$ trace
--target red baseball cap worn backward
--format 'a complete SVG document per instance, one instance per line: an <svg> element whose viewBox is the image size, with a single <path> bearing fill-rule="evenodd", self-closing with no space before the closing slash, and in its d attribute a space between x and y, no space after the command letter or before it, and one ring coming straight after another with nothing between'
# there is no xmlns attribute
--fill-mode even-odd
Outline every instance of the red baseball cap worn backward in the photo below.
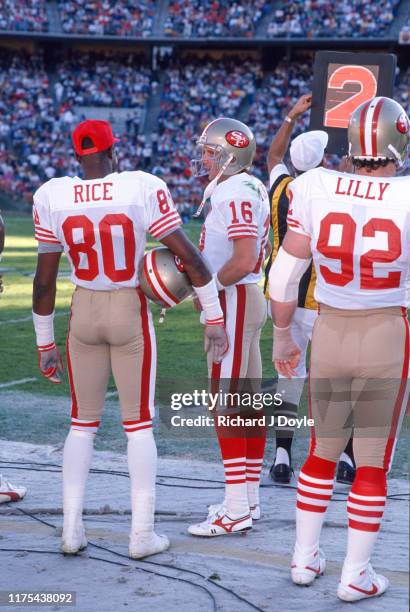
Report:
<svg viewBox="0 0 410 612"><path fill-rule="evenodd" d="M119 142L119 139L114 137L112 132L112 128L109 121L89 119L78 124L72 133L72 139L75 151L78 155L83 156L103 151L111 147L114 143ZM88 148L83 148L83 139L89 138L95 146Z"/></svg>

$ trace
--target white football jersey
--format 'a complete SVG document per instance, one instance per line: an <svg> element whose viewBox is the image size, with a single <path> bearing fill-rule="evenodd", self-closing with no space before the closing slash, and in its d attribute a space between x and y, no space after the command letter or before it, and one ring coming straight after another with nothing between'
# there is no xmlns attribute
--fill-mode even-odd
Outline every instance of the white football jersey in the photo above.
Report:
<svg viewBox="0 0 410 612"><path fill-rule="evenodd" d="M288 227L295 232L308 235L311 239L311 248L317 275L315 299L319 302L341 309L367 309L394 306L407 306L406 288L410 282L410 177L377 177L343 173L322 168L316 168L301 175L289 185L290 201L288 216Z"/></svg>
<svg viewBox="0 0 410 612"><path fill-rule="evenodd" d="M257 239L258 261L253 272L249 274L238 282L238 284L257 283L261 280L265 245L269 235L270 221L269 198L265 187L259 179L246 173L241 173L228 178L216 186L210 198L210 210L202 227L200 243L199 247L207 261L212 273L218 272L233 255L233 241L241 238L252 237Z"/></svg>
<svg viewBox="0 0 410 612"><path fill-rule="evenodd" d="M70 261L72 270L71 279L75 285L95 290L112 290L124 287L135 287L139 285L138 278L139 265L143 257L146 244L146 232L156 239L162 239L182 223L165 182L150 174L140 171L113 173L95 180L83 180L77 177L53 178L41 186L34 195L33 215L36 239L41 243L60 245Z"/></svg>

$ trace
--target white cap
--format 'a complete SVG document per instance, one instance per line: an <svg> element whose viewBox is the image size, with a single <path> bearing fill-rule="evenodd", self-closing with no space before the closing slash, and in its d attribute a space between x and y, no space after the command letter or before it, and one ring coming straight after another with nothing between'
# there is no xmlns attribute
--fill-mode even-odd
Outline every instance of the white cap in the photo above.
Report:
<svg viewBox="0 0 410 612"><path fill-rule="evenodd" d="M326 147L328 143L328 134L324 131L316 130L300 134L292 142L290 148L290 156L292 163L296 170L303 172L314 168L319 165L323 158Z"/></svg>

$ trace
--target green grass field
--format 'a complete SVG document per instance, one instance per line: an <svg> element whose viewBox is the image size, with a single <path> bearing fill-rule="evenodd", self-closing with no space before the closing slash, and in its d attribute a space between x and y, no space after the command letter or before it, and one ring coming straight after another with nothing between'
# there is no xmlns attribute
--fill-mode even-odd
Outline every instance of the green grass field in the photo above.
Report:
<svg viewBox="0 0 410 612"><path fill-rule="evenodd" d="M27 378L36 377L36 381L21 385L21 390L54 395L66 395L69 391L67 378L61 386L51 384L39 376L34 333L31 318L31 302L32 282L36 264L36 243L33 236L32 220L28 217L5 217L6 229L6 240L4 253L0 267L3 271L4 292L0 298L0 344L3 356L0 362L0 384ZM152 304L152 311L155 323L158 347L158 373L161 378L172 379L187 376L192 380L206 376L206 367L202 344L203 329L198 320L198 314L194 312L191 302L187 302L168 312L164 324L158 326L159 308ZM60 268L62 275L58 282L56 305L55 334L60 351L65 355L65 341L68 323L68 314L73 286L66 276L69 270L68 263L63 255ZM268 324L264 330L261 345L266 378L273 372L270 360L271 346L271 332ZM198 242L200 227L198 222L192 222L183 228L194 243ZM148 246L155 246L152 241Z"/></svg>

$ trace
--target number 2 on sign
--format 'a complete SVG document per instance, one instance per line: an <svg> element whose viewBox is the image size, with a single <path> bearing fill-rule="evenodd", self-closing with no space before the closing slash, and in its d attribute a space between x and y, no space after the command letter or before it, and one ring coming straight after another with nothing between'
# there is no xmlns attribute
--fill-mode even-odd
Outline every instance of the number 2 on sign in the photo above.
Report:
<svg viewBox="0 0 410 612"><path fill-rule="evenodd" d="M325 113L324 126L338 128L347 128L351 114L355 111L358 106L374 97L377 91L377 82L373 73L366 66L350 65L338 67L331 75L328 82L328 89L341 93L345 91L345 86L353 84L361 86L359 92L348 92L353 94L338 104L334 106Z"/></svg>

